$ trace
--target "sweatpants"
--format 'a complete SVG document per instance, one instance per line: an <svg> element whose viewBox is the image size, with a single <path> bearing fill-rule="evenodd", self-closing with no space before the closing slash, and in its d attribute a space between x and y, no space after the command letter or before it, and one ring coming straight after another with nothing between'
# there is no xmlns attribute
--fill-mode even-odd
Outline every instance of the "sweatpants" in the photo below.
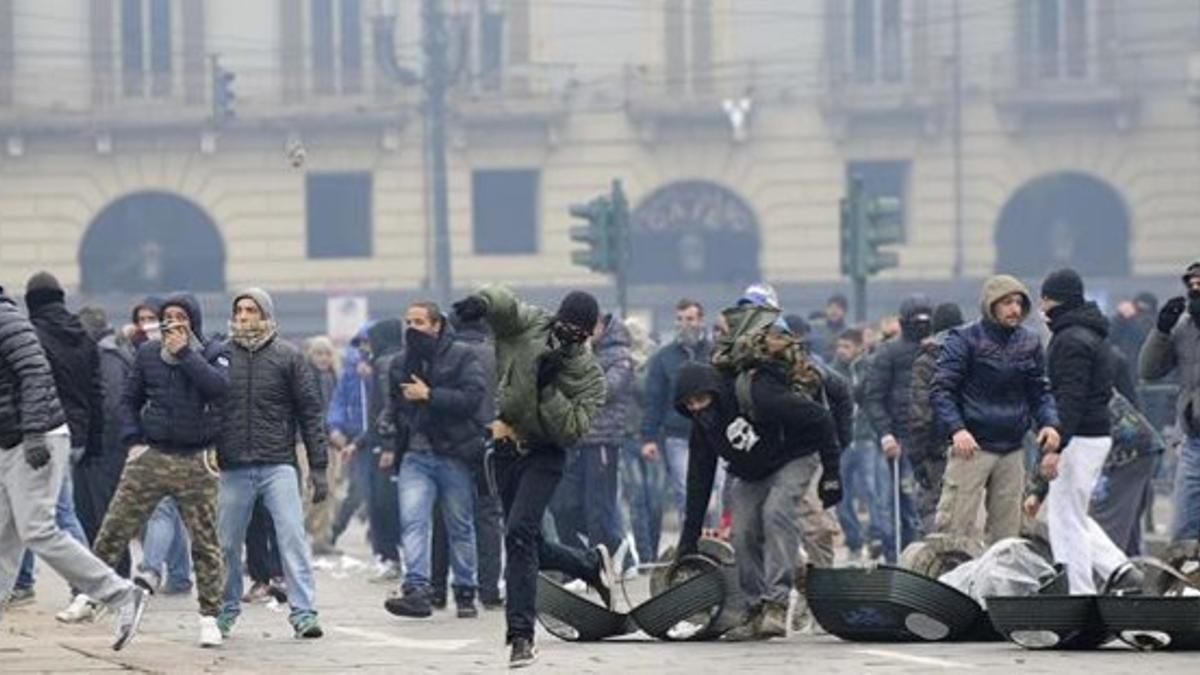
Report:
<svg viewBox="0 0 1200 675"><path fill-rule="evenodd" d="M800 544L802 503L811 484L815 481L820 469L818 457L813 454L792 460L764 479L755 481L738 479L732 489L732 543L736 553L740 584L750 606L765 602L787 605L794 581L793 577Z"/></svg>
<svg viewBox="0 0 1200 675"><path fill-rule="evenodd" d="M45 436L51 455L50 463L36 471L26 462L23 443L0 452L0 596L7 595L14 583L23 551L27 547L66 580L71 587L113 608L125 602L134 588L132 583L116 574L111 567L58 527L55 521L55 508L65 473L69 468L70 440L65 425Z"/></svg>

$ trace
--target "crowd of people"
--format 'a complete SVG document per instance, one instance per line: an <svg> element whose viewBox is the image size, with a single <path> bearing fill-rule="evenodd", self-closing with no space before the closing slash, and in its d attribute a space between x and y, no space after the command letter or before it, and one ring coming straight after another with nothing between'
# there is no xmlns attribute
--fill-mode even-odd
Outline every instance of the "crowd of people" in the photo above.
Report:
<svg viewBox="0 0 1200 675"><path fill-rule="evenodd" d="M1018 279L1000 274L985 282L974 321L959 306L916 295L905 299L894 318L852 326L840 294L809 316L785 312L771 286L757 283L714 318L694 299L677 302L673 333L657 342L640 322L602 311L594 296L574 290L554 312L525 304L504 288L491 286L448 307L417 301L402 316L369 322L343 349L321 336L299 348L280 337L271 296L254 287L231 298L227 334L205 331L200 304L188 293L148 299L132 309L128 325L113 328L100 308L67 309L64 290L52 274L38 273L25 284L25 313L0 290L0 588L7 594L0 612L34 599L37 556L67 580L73 597L57 619L76 624L115 612L118 650L135 634L150 595L197 592L200 645L217 647L234 629L243 603L275 598L290 607L289 621L297 638L320 638L313 556L341 555L337 542L361 514L376 564L371 580L393 585L382 605L391 614L420 620L453 603L457 617L470 620L482 608L506 611L512 666L533 662L537 573L555 569L611 606L614 581L661 557L665 517L674 515L680 529L675 555L693 552L704 534L731 540L750 607L730 639L763 639L786 635L789 597L804 584L798 561L832 567L839 539L850 561L896 561L905 547L934 532L993 544L1041 518L1056 561L1065 564L1074 594L1129 581L1163 448L1161 414L1144 409L1137 382L1176 376L1181 435L1172 536L1178 540L1200 536L1200 272L1198 261L1182 275L1186 293L1159 306L1148 293L1118 304L1111 319L1086 297L1082 278L1069 268L1048 274L1036 298ZM801 603L792 616L793 631L811 622ZM1038 305L1050 340L1029 320ZM141 555L133 565L129 543L137 538Z"/></svg>

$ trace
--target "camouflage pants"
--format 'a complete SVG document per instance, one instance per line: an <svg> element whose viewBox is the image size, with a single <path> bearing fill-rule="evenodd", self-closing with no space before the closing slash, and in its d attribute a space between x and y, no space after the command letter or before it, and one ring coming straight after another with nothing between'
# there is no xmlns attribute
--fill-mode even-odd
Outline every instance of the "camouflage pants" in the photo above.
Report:
<svg viewBox="0 0 1200 675"><path fill-rule="evenodd" d="M182 455L165 453L150 447L140 455L130 454L115 495L94 544L95 554L111 566L115 566L126 552L130 540L136 537L160 500L168 496L174 497L185 526L190 536L201 614L207 616L218 616L224 583L222 555L216 532L216 509L219 478L207 466L204 452Z"/></svg>

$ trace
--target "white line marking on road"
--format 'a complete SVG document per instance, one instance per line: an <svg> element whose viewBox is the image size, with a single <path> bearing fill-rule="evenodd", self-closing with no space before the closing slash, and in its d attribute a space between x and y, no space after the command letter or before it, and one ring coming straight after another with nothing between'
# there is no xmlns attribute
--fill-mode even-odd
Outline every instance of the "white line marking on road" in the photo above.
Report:
<svg viewBox="0 0 1200 675"><path fill-rule="evenodd" d="M927 657L916 656L888 650L876 649L861 649L856 651L861 654L901 661L922 665L932 666L944 668L954 668L973 669L977 666L965 663L943 659Z"/></svg>
<svg viewBox="0 0 1200 675"><path fill-rule="evenodd" d="M467 639L415 639L391 635L364 629L336 626L331 630L348 635L366 639L372 642L392 646L418 650L445 652L459 651L477 642L477 640Z"/></svg>

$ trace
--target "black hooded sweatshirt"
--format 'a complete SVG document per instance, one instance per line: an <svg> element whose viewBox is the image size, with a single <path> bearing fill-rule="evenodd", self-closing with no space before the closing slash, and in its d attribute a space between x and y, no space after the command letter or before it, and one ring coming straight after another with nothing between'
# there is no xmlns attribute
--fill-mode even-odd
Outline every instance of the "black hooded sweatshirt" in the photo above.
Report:
<svg viewBox="0 0 1200 675"><path fill-rule="evenodd" d="M919 331L920 324L914 320L921 314L932 315L932 306L924 296L916 295L907 299L902 303L900 311L901 335L897 338L886 342L879 347L866 376L863 406L878 437L893 435L903 443L908 443L908 421L910 406L913 365L920 350L921 341L929 334ZM925 324L923 328L928 329L931 325Z"/></svg>
<svg viewBox="0 0 1200 675"><path fill-rule="evenodd" d="M766 478L791 461L818 452L823 466L837 467L839 459L838 441L832 416L826 408L793 392L784 369L772 365L762 366L755 371L751 387L756 419L753 423L739 410L733 377L722 375L710 365L690 363L681 368L675 391L676 410L692 420L689 442L689 460L687 476L687 510L680 542L683 549L691 548L698 539L713 486L718 457L728 460L727 471L741 480L758 481ZM685 405L686 397L703 392L713 394L713 403L705 410L693 416Z"/></svg>
<svg viewBox="0 0 1200 675"><path fill-rule="evenodd" d="M69 312L61 301L37 305L30 310L29 316L51 366L59 399L67 417L72 446L85 448L85 456L94 456L103 451L104 411L103 384L101 376L99 351L97 345L87 333L77 316Z"/></svg>
<svg viewBox="0 0 1200 675"><path fill-rule="evenodd" d="M1109 436L1111 432L1108 404L1114 386L1116 364L1108 338L1109 322L1093 301L1074 306L1062 305L1048 312L1049 326L1053 334L1047 349L1047 371L1061 422L1062 448L1075 436Z"/></svg>

